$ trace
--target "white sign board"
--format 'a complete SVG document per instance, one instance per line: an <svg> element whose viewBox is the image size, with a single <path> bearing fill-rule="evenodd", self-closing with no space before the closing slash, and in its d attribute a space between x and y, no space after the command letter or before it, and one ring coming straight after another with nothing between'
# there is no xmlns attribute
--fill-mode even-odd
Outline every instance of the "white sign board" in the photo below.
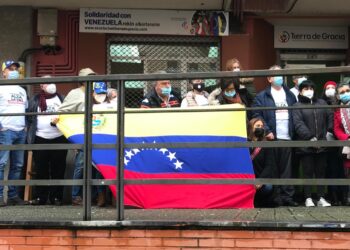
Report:
<svg viewBox="0 0 350 250"><path fill-rule="evenodd" d="M153 34L176 35L218 36L228 35L228 13L221 11L184 11L162 10L149 10L127 9L108 9L80 8L80 23L79 28L80 32L107 33L140 34Z"/></svg>
<svg viewBox="0 0 350 250"><path fill-rule="evenodd" d="M322 49L348 49L348 27L324 27L302 26L275 26L274 33L274 48L289 48Z"/></svg>

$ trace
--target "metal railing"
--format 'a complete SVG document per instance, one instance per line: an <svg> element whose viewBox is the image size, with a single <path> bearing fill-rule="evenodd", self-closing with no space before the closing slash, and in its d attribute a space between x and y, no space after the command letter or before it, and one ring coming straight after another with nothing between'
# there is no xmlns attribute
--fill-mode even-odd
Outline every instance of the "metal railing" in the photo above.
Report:
<svg viewBox="0 0 350 250"><path fill-rule="evenodd" d="M196 73L166 74L130 74L108 75L95 75L83 77L74 76L66 77L40 78L30 78L19 80L0 80L0 85L27 85L45 83L56 83L87 82L85 90L85 107L84 112L44 113L0 114L0 116L38 115L69 114L84 114L84 144L42 144L20 145L0 145L0 150L31 150L80 149L84 150L84 175L82 180L0 180L0 185L23 185L36 186L40 185L49 186L56 185L60 186L73 185L83 185L83 220L91 220L91 185L117 185L117 221L124 221L124 186L139 184L175 184L179 185L186 184L270 184L283 185L350 185L350 179L225 179L158 179L124 180L124 148L131 148L200 148L219 148L266 147L331 147L350 146L350 141L275 141L241 142L197 143L124 143L125 113L182 112L204 112L213 109L174 109L154 110L150 109L144 110L125 110L125 81L142 80L158 80L165 79L172 80L207 79L233 77L256 77L302 75L337 73L350 73L350 66L315 69L257 70L234 72ZM117 150L119 156L116 160L118 167L117 180L92 180L91 176L92 166L92 148L112 148ZM92 81L116 81L118 88L118 104L117 111L92 111ZM117 133L118 137L117 144L92 144L92 114L117 113ZM265 107L225 109L218 107L215 111L242 111L290 109L325 109L344 108L344 105L322 106L303 105L295 107Z"/></svg>

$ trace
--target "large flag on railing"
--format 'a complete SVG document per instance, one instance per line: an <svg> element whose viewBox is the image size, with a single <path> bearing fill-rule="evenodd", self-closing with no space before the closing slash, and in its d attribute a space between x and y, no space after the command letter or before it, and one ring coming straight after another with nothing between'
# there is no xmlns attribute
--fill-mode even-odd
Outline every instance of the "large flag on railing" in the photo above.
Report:
<svg viewBox="0 0 350 250"><path fill-rule="evenodd" d="M202 179L255 178L248 148L212 148L208 147L196 148L154 148L130 148L125 150L124 162L125 170L125 179ZM218 111L213 107L211 111L199 112L135 113L127 113L125 117L125 143L171 143L186 142L190 143L197 142L203 143L218 142L235 142L246 141L246 116L244 111ZM144 208L252 208L255 191L254 185L212 184L200 184L196 185L182 184L173 185L165 184L148 184L140 185L125 185L124 204ZM104 143L117 144L117 114L93 114L93 143ZM93 161L106 179L115 179L117 172L117 154L116 149L93 149L92 156ZM71 142L83 144L84 136L84 120L83 115L60 115L59 128ZM224 105L219 108L225 108L242 107L233 105ZM111 185L112 192L116 196L116 187Z"/></svg>

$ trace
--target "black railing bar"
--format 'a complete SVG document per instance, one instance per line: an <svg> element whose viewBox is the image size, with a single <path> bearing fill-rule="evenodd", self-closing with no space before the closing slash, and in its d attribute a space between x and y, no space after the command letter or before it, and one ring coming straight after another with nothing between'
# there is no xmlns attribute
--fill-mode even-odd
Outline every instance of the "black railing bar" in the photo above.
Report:
<svg viewBox="0 0 350 250"><path fill-rule="evenodd" d="M297 105L299 106L275 107L246 107L228 108L217 106L214 108L182 108L160 109L125 109L125 114L132 113L172 113L172 112L176 113L181 112L179 113L194 112L211 112L216 111L214 112L223 111L253 111L258 110L256 111L271 110L284 110L289 109L293 110L304 109L329 109L346 108L350 108L350 106L344 105L316 105L318 106L310 105ZM1 113L0 116L23 116L46 115L63 115L80 114L84 114L84 112L53 112L51 113L29 112L27 113ZM94 111L90 114L118 114L118 111Z"/></svg>
<svg viewBox="0 0 350 250"><path fill-rule="evenodd" d="M259 147L273 148L280 147L335 147L350 146L350 141L329 141L322 140L318 141L254 141L232 142L199 142L185 143L187 142L179 143L125 143L125 149L136 149L149 148L153 149L170 148L236 148ZM0 145L0 150L38 150L75 149L83 149L83 144L18 144L16 145ZM92 144L92 148L97 149L116 149L118 144L109 144Z"/></svg>
<svg viewBox="0 0 350 250"><path fill-rule="evenodd" d="M260 178L254 179L229 179L223 179L139 179L135 180L126 179L125 182L126 185L142 185L163 184L168 185L174 184L178 185L195 184L263 184L286 185L339 185L343 186L350 185L350 179L271 179L258 179Z"/></svg>
<svg viewBox="0 0 350 250"><path fill-rule="evenodd" d="M4 185L23 186L27 185L30 186L73 186L78 185L76 186L81 186L85 183L83 179L76 180L70 179L42 179L38 180L35 179L31 180L0 180L0 185L6 186Z"/></svg>
<svg viewBox="0 0 350 250"><path fill-rule="evenodd" d="M91 221L91 192L92 188L91 187L90 182L92 178L92 113L91 115L93 103L92 94L92 84L87 84L85 87L85 98L84 121L84 145L83 178L84 182L83 189L83 221Z"/></svg>
<svg viewBox="0 0 350 250"><path fill-rule="evenodd" d="M253 111L276 110L288 110L311 109L327 109L346 108L350 108L350 106L340 105L316 105L318 106L312 105L296 105L298 106L276 107L246 107L228 108L217 106L215 107L219 107L214 109L212 108L200 108L196 109L192 108L178 108L164 109L166 108L160 109L126 109L125 113L170 113L175 112L173 113L198 112L216 112L220 111L220 112L224 111L228 112L229 111Z"/></svg>
<svg viewBox="0 0 350 250"><path fill-rule="evenodd" d="M117 161L118 165L118 172L116 180L119 182L116 187L118 191L117 204L117 212L116 216L118 221L124 220L124 180L125 182L124 175L124 148L125 142L124 138L125 134L125 113L124 115L125 107L125 96L124 92L125 90L125 86L124 81L120 81L118 91L118 113L119 113L117 121L117 127L118 141L117 140L118 147L117 149L118 155Z"/></svg>
<svg viewBox="0 0 350 250"><path fill-rule="evenodd" d="M258 178L246 179L248 178L226 178L190 179L176 178L178 179L125 179L124 181L126 185L141 185L162 184L166 185L173 184L177 184L181 185L186 184L262 184L285 185L350 185L350 179L288 179L266 178L262 179ZM70 186L83 186L85 180L61 179L62 180L57 179L51 180L53 179L39 180L1 180L0 185L4 186L8 185L19 186ZM117 185L119 181L111 179L90 179L90 184L94 186L98 186Z"/></svg>
<svg viewBox="0 0 350 250"><path fill-rule="evenodd" d="M83 149L83 144L73 144L67 143L65 144L25 144L5 145L0 145L0 150L66 150ZM112 145L110 144L105 144L108 145Z"/></svg>
<svg viewBox="0 0 350 250"><path fill-rule="evenodd" d="M160 74L119 74L101 75L79 76L70 76L46 78L41 78L35 77L15 80L1 79L0 81L0 85L26 85L48 83L58 83L58 84L75 82L110 81L116 81L120 80L125 81L135 81L139 80L144 81L161 80L168 79L166 80L199 79L211 79L215 78L238 77L242 78L247 77L260 77L277 76L300 75L322 74L337 73L350 73L350 66L340 66L338 67L317 68L309 69L293 69L271 70L263 69L265 70L248 70L236 72L227 71L215 72L176 73Z"/></svg>

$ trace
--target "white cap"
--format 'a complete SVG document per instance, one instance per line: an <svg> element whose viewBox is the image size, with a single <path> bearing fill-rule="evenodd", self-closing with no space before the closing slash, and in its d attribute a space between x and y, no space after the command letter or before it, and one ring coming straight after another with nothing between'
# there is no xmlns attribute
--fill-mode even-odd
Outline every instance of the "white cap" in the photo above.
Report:
<svg viewBox="0 0 350 250"><path fill-rule="evenodd" d="M96 74L92 69L88 68L84 68L79 71L79 76L85 76L92 75L96 75Z"/></svg>

